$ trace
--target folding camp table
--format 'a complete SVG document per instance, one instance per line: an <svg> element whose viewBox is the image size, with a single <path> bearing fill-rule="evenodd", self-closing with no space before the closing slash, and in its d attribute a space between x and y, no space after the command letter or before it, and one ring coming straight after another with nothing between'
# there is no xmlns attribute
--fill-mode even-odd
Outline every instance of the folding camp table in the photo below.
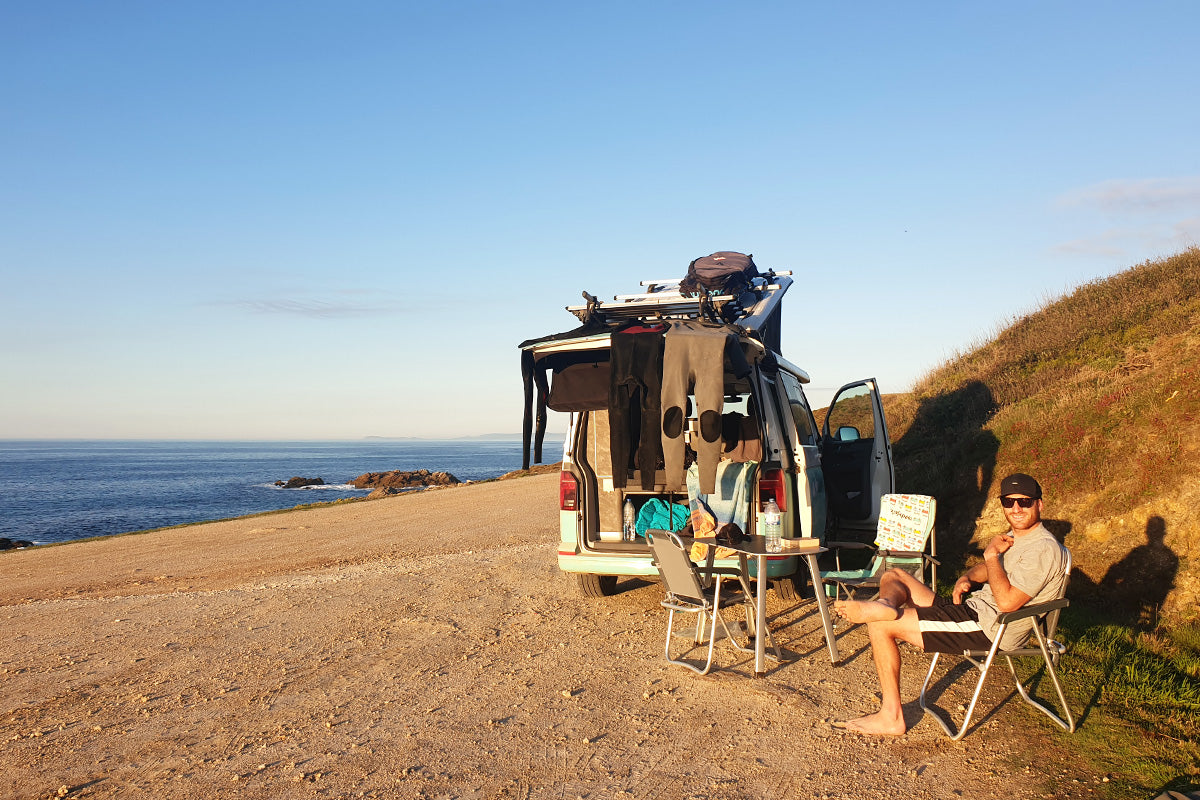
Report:
<svg viewBox="0 0 1200 800"><path fill-rule="evenodd" d="M806 545L812 540L796 539L784 540L784 549L778 553L767 552L766 539L763 535L752 535L736 544L719 542L713 537L697 538L690 540L710 546L709 555L716 551L711 548L720 547L738 552L740 570L748 583L751 578L748 561L750 556L755 557L758 580L755 601L755 677L765 676L766 610L766 594L769 582L767 578L767 558L772 557L799 557L804 558L813 581L815 597L822 621L827 647L832 663L836 665L841 662L833 622L830 614L824 586L817 563L817 556L827 550L823 547Z"/></svg>

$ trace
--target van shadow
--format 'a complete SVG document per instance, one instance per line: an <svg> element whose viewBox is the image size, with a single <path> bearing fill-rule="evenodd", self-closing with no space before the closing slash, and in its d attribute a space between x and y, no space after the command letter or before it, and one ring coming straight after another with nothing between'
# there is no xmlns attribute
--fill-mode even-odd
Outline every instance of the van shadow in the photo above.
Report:
<svg viewBox="0 0 1200 800"><path fill-rule="evenodd" d="M995 399L987 385L980 381L970 381L954 391L922 400L909 428L892 448L897 469L897 491L933 495L938 501L939 557L947 574L958 575L962 570L967 550L993 481L999 441L985 426L997 410Z"/></svg>

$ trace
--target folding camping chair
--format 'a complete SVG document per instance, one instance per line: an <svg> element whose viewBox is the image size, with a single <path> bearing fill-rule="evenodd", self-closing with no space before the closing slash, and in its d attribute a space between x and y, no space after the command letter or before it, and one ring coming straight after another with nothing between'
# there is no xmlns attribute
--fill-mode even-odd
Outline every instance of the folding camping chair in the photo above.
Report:
<svg viewBox="0 0 1200 800"><path fill-rule="evenodd" d="M1054 639L1061 610L1070 603L1065 597L1067 581L1063 581L1063 591L1058 598L1034 605L1028 605L1012 612L1001 613L997 617L999 626L990 651L972 650L963 652L964 659L981 672L962 724L956 733L951 720L926 704L927 690L941 654L935 653L920 694L920 705L925 712L933 716L952 740L959 740L965 735L989 671L997 655L1004 655L1018 691L1023 700L1044 713L1064 730L1074 733L1075 725L1055 668L1060 655L1065 652L1065 645ZM1057 694L1065 719L1033 698L1016 673L1013 658L1040 656ZM1019 620L1034 617L1033 633L1038 646L1004 650L998 648L1008 625ZM1065 574L1069 580L1071 566L1071 553L1067 550Z"/></svg>
<svg viewBox="0 0 1200 800"><path fill-rule="evenodd" d="M718 621L733 647L742 652L754 652L753 648L738 644L720 612L721 609L740 604L745 605L747 610L747 625L753 632L753 618L749 601L751 595L745 578L738 569L712 566L699 567L689 558L687 549L677 534L663 530L650 530L646 532L652 549L655 565L661 575L666 595L660 604L669 611L664 654L670 663L684 666L701 675L707 674L711 669ZM706 626L709 630L707 657L702 667L671 656L671 645L674 617L676 612L697 614L693 647L702 644ZM741 591L722 596L721 589L723 576L736 576L741 584ZM706 588L704 578L712 584Z"/></svg>
<svg viewBox="0 0 1200 800"><path fill-rule="evenodd" d="M930 496L909 494L888 494L882 496L876 536L873 544L844 541L827 541L824 545L835 553L836 570L820 572L828 596L836 598L843 594L850 599L858 589L869 588L877 592L882 574L892 567L899 567L911 572L925 584L926 564L930 569L930 578L927 585L936 588L936 536L934 530L936 499ZM863 569L843 570L841 564L841 551L851 549L869 549L875 551L869 564Z"/></svg>

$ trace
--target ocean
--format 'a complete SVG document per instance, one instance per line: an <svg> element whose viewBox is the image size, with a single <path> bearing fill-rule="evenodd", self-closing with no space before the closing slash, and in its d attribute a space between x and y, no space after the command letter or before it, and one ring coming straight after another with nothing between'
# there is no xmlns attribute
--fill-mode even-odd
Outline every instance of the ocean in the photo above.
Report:
<svg viewBox="0 0 1200 800"><path fill-rule="evenodd" d="M368 440L351 442L84 441L0 441L0 537L43 544L233 517L343 498L362 497L370 492L349 487L348 481L365 472L424 469L449 472L463 481L493 478L521 467L521 441L487 439L443 441L407 440ZM326 486L283 490L274 483L296 476L324 479ZM560 459L562 442L546 440L543 459L552 463Z"/></svg>

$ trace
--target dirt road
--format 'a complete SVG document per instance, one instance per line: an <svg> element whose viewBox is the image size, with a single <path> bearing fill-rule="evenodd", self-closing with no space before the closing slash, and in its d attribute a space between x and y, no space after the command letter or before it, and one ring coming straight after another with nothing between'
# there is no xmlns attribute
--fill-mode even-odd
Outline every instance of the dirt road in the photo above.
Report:
<svg viewBox="0 0 1200 800"><path fill-rule="evenodd" d="M867 712L873 702L875 678L863 629L842 632L843 667L829 664L814 603L789 607L771 598L768 610L787 660L762 679L752 680L752 658L720 646L717 671L702 678L662 660L665 621L659 585L626 580L615 598L585 601L555 565L557 477L545 475L0 555L0 613L5 637L0 656L0 798L233 797L559 798L913 798L1087 796L1096 777L1075 772L1053 728L1010 699L962 744L948 741L914 704L926 658L910 652L905 682L912 731L898 740L875 741L832 729L827 721ZM1028 751L1037 751L1044 768L1026 768ZM1008 694L1000 688L984 711Z"/></svg>

